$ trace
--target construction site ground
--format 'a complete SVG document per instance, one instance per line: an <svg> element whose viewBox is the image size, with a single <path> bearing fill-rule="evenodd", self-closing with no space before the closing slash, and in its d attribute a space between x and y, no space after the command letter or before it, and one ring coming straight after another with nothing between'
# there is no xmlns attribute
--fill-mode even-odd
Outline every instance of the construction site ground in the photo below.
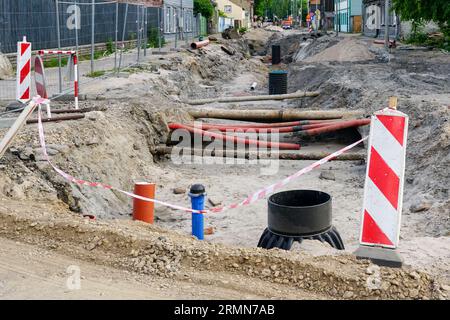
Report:
<svg viewBox="0 0 450 320"><path fill-rule="evenodd" d="M131 220L132 199L115 191L72 184L66 181L46 162L40 147L36 125L25 125L0 162L0 298L105 299L448 299L450 280L450 203L449 199L450 99L450 55L438 50L419 50L404 46L387 52L371 39L360 36L324 35L317 38L299 30L279 31L259 29L248 32L242 39L216 41L198 50L149 55L140 67L131 68L116 77L108 77L82 84L82 91L89 99L80 102L80 107L94 108L84 119L44 124L48 152L54 165L75 177L109 184L131 192L135 181L145 180L157 183L156 199L189 207L188 189L194 183L204 183L207 193L207 207L241 201L252 192L284 178L314 162L303 160L279 160L274 174L264 175L265 163L220 164L224 158L200 158L198 163L175 164L171 155L159 155L156 148L170 140L169 122L190 122L194 120L187 112L189 108L351 110L367 115L386 107L389 96L398 96L400 110L410 116L401 232L399 252L406 261L402 269L381 268L378 273L368 261L356 259L352 253L358 246L366 161L331 161L287 185L284 189L311 189L325 191L333 197L333 223L343 238L347 250L339 251L317 241L297 242L290 251L257 249L256 245L267 224L267 200L243 207L205 216L205 225L214 231L201 242L190 236L191 218L189 213L156 205L154 226ZM321 91L318 97L287 100L189 106L186 100L224 96L262 95L268 92L268 72L275 68L289 71L288 91ZM281 141L300 142L304 154L312 151L333 152L368 134L367 128L301 141L295 134L282 135ZM79 266L81 273L81 290L67 289L67 267ZM282 64L274 67L267 62L271 44L281 44ZM55 102L52 108L72 108L71 102ZM361 144L350 152L365 154L365 146ZM376 289L367 284L377 276L380 280ZM235 55L225 53L220 46L235 49ZM256 91L249 90L252 82L257 82ZM96 219L82 218L92 214Z"/></svg>

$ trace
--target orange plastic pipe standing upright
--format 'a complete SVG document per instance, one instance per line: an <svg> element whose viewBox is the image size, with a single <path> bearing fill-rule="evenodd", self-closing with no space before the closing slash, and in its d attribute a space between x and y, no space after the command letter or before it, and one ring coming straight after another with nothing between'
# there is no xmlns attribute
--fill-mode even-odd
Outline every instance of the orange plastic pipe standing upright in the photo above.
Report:
<svg viewBox="0 0 450 320"><path fill-rule="evenodd" d="M133 220L138 220L146 222L152 224L154 223L154 202L146 201L134 198L133 201ZM134 193L140 196L153 199L155 198L155 191L156 187L154 183L140 182L135 182Z"/></svg>

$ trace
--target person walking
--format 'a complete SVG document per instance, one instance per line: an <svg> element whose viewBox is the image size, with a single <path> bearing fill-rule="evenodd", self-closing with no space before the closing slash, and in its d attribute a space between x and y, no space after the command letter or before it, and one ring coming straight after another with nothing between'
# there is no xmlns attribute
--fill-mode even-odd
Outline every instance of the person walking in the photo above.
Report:
<svg viewBox="0 0 450 320"><path fill-rule="evenodd" d="M311 25L311 29L310 27L309 32L315 31L316 29L316 17L313 11L311 11L310 13Z"/></svg>
<svg viewBox="0 0 450 320"><path fill-rule="evenodd" d="M310 29L311 18L309 12L308 13L306 17L306 21L308 30Z"/></svg>

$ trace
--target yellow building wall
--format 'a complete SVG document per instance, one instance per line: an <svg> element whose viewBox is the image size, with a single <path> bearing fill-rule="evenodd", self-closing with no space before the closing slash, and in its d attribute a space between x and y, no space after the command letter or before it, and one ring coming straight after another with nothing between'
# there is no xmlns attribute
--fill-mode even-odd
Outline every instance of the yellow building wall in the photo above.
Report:
<svg viewBox="0 0 450 320"><path fill-rule="evenodd" d="M235 4L228 0L216 0L217 4L217 10L223 11L227 16L227 17L232 18L235 20L244 20L245 18L245 14L241 7ZM231 13L230 13L225 10L225 6L231 6Z"/></svg>

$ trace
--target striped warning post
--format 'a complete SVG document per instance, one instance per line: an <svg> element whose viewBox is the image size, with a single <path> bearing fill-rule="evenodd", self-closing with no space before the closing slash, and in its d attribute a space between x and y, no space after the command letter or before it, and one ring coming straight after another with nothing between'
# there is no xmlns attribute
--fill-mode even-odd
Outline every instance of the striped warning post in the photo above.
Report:
<svg viewBox="0 0 450 320"><path fill-rule="evenodd" d="M395 266L401 265L401 258L390 249L397 249L399 241L401 218L406 146L408 122L408 116L397 110L387 108L372 115L368 151L368 165L366 175L360 237L360 247L358 257L371 259L384 265ZM382 253L382 257L376 254L367 256L361 255L361 251L365 252L369 251ZM371 247L375 250L367 249Z"/></svg>
<svg viewBox="0 0 450 320"><path fill-rule="evenodd" d="M43 62L42 57L39 55L35 57L34 69L35 71L35 85L37 93L41 98L46 99L48 98L48 96L46 88L46 82L45 71ZM46 105L47 112L47 116L50 120L51 116L50 104L49 101L46 103L42 103Z"/></svg>
<svg viewBox="0 0 450 320"><path fill-rule="evenodd" d="M26 37L24 36L22 41L17 43L18 47L17 56L17 65L16 88L16 100L17 100L23 103L27 102L31 97L30 89L31 81L31 43L26 41Z"/></svg>
<svg viewBox="0 0 450 320"><path fill-rule="evenodd" d="M45 54L61 54L70 55L70 58L73 63L74 73L74 95L75 109L79 109L79 98L78 100L79 90L78 69L78 59L76 51L72 50L39 50L38 53L41 57ZM72 65L69 61L68 66Z"/></svg>
<svg viewBox="0 0 450 320"><path fill-rule="evenodd" d="M47 100L48 96L46 89L46 81L44 67L43 61L41 56L36 56L35 59L34 67L35 71L35 83L37 94L43 98Z"/></svg>

